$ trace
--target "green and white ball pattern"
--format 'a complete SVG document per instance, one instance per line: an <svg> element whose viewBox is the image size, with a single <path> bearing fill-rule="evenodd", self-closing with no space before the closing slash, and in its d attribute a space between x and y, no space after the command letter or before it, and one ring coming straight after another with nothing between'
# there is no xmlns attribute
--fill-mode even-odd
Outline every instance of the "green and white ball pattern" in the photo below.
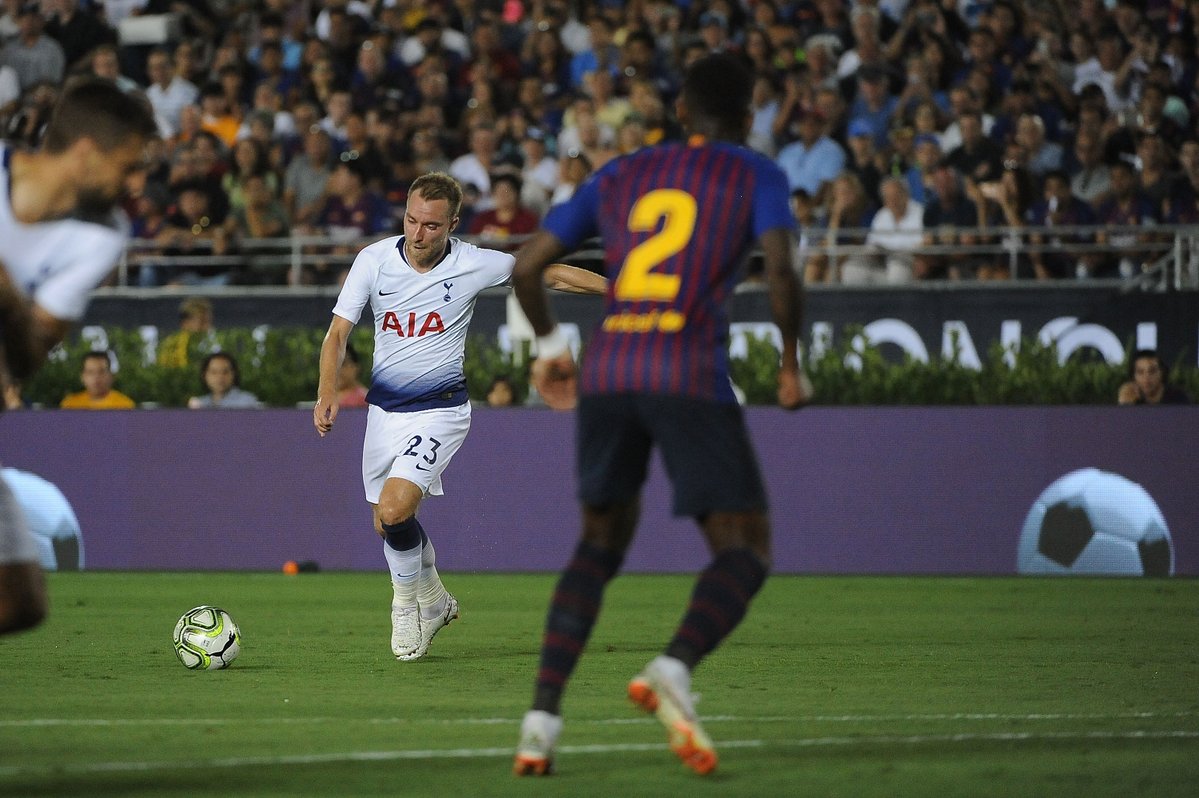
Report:
<svg viewBox="0 0 1199 798"><path fill-rule="evenodd" d="M240 654L241 636L237 625L225 610L210 605L201 605L190 610L181 617L175 626L173 637L175 652L184 666L190 669L216 670L228 667Z"/></svg>

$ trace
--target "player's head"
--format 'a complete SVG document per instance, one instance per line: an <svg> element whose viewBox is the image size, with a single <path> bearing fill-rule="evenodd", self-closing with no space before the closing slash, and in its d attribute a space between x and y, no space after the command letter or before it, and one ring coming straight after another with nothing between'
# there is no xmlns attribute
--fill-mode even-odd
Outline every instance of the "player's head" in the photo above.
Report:
<svg viewBox="0 0 1199 798"><path fill-rule="evenodd" d="M752 75L739 59L726 53L716 53L699 58L687 71L678 103L678 113L689 131L715 137L742 141L747 133L751 118L750 106L753 86Z"/></svg>
<svg viewBox="0 0 1199 798"><path fill-rule="evenodd" d="M462 186L448 174L435 172L424 175L415 180L409 190L403 223L405 239L404 252L410 263L431 269L445 253L448 237L458 226L463 194Z"/></svg>
<svg viewBox="0 0 1199 798"><path fill-rule="evenodd" d="M46 153L63 158L69 165L77 189L79 209L86 213L104 214L121 198L129 178L144 167L144 150L147 143L158 136L157 126L149 103L139 96L123 92L112 81L95 78L84 78L68 83L54 108L44 134L42 146Z"/></svg>

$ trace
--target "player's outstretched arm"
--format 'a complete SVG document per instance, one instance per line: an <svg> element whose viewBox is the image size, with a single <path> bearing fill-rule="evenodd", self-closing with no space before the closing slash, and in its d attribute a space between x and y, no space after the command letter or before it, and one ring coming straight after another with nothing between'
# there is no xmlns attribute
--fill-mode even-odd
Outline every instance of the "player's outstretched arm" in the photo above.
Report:
<svg viewBox="0 0 1199 798"><path fill-rule="evenodd" d="M547 288L564 292L602 295L606 293L609 281L604 277L591 271L561 263L552 263L544 270L543 279Z"/></svg>
<svg viewBox="0 0 1199 798"><path fill-rule="evenodd" d="M323 437L330 431L337 415L339 406L337 387L337 375L345 356L347 341L354 324L335 314L323 342L320 355L318 393L314 410L314 425L319 435Z"/></svg>
<svg viewBox="0 0 1199 798"><path fill-rule="evenodd" d="M779 405L786 409L796 409L809 402L812 392L811 383L801 369L798 360L798 344L802 315L802 292L792 261L792 245L790 232L782 227L767 231L761 237L760 242L763 252L773 320L780 330L783 346L780 363L778 394Z"/></svg>
<svg viewBox="0 0 1199 798"><path fill-rule="evenodd" d="M526 243L518 253L513 275L513 286L517 297L537 336L538 355L531 367L531 381L546 404L553 409L563 410L573 408L577 400L576 370L566 337L555 322L548 301L545 282L546 273L552 263L565 252L565 248L557 237L542 230Z"/></svg>

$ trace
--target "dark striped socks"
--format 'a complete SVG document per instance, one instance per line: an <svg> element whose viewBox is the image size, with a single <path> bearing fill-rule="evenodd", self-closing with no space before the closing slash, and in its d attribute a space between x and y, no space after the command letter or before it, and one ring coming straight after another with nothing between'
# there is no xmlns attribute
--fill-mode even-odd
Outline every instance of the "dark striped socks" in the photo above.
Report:
<svg viewBox="0 0 1199 798"><path fill-rule="evenodd" d="M601 605L605 586L617 572L623 560L623 554L604 549L586 542L581 542L559 580L550 604L542 647L533 708L557 715L562 692L588 639Z"/></svg>
<svg viewBox="0 0 1199 798"><path fill-rule="evenodd" d="M692 595L690 604L674 637L665 653L680 660L692 669L730 633L744 617L749 603L765 581L767 570L761 560L748 548L738 548L724 551L716 557L700 575Z"/></svg>

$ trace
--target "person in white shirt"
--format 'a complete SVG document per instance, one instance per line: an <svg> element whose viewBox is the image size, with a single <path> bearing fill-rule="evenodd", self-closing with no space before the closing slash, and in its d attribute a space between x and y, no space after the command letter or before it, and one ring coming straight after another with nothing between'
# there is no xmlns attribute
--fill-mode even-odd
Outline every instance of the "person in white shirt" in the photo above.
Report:
<svg viewBox="0 0 1199 798"><path fill-rule="evenodd" d="M907 183L902 177L888 177L880 184L880 195L883 205L875 214L866 241L867 246L878 250L880 257L874 263L857 258L842 265L842 284L854 285L900 284L912 282L916 252L923 244L923 205L910 199Z"/></svg>
<svg viewBox="0 0 1199 798"><path fill-rule="evenodd" d="M163 49L154 49L147 58L147 71L150 82L146 90L146 96L156 112L169 124L174 132L180 131L180 115L184 107L198 103L199 99L199 89L194 84L175 73L170 53Z"/></svg>
<svg viewBox="0 0 1199 798"><path fill-rule="evenodd" d="M54 108L39 151L14 150L0 143L0 386L27 379L85 310L90 292L108 275L123 252L129 225L123 213L115 209L133 175L143 169L146 145L158 135L153 113L145 99L123 92L112 81L90 78L67 84ZM0 634L38 625L46 613L45 589L37 552L25 522L8 487L0 483Z"/></svg>
<svg viewBox="0 0 1199 798"><path fill-rule="evenodd" d="M447 592L437 573L434 546L415 515L425 495L442 495L442 474L464 441L472 417L463 368L467 332L479 292L509 283L515 261L513 255L479 247L450 236L458 226L463 193L461 185L447 173L429 173L415 180L409 190L402 236L392 236L365 247L355 259L339 295L321 351L318 394L313 422L321 438L331 431L338 413L337 375L344 358L349 335L368 301L372 308L375 346L363 456L363 482L393 583L391 651L399 661L410 661L424 656L436 632L458 616L458 601ZM558 263L547 272L547 284L562 290L601 294L608 284L602 276Z"/></svg>

